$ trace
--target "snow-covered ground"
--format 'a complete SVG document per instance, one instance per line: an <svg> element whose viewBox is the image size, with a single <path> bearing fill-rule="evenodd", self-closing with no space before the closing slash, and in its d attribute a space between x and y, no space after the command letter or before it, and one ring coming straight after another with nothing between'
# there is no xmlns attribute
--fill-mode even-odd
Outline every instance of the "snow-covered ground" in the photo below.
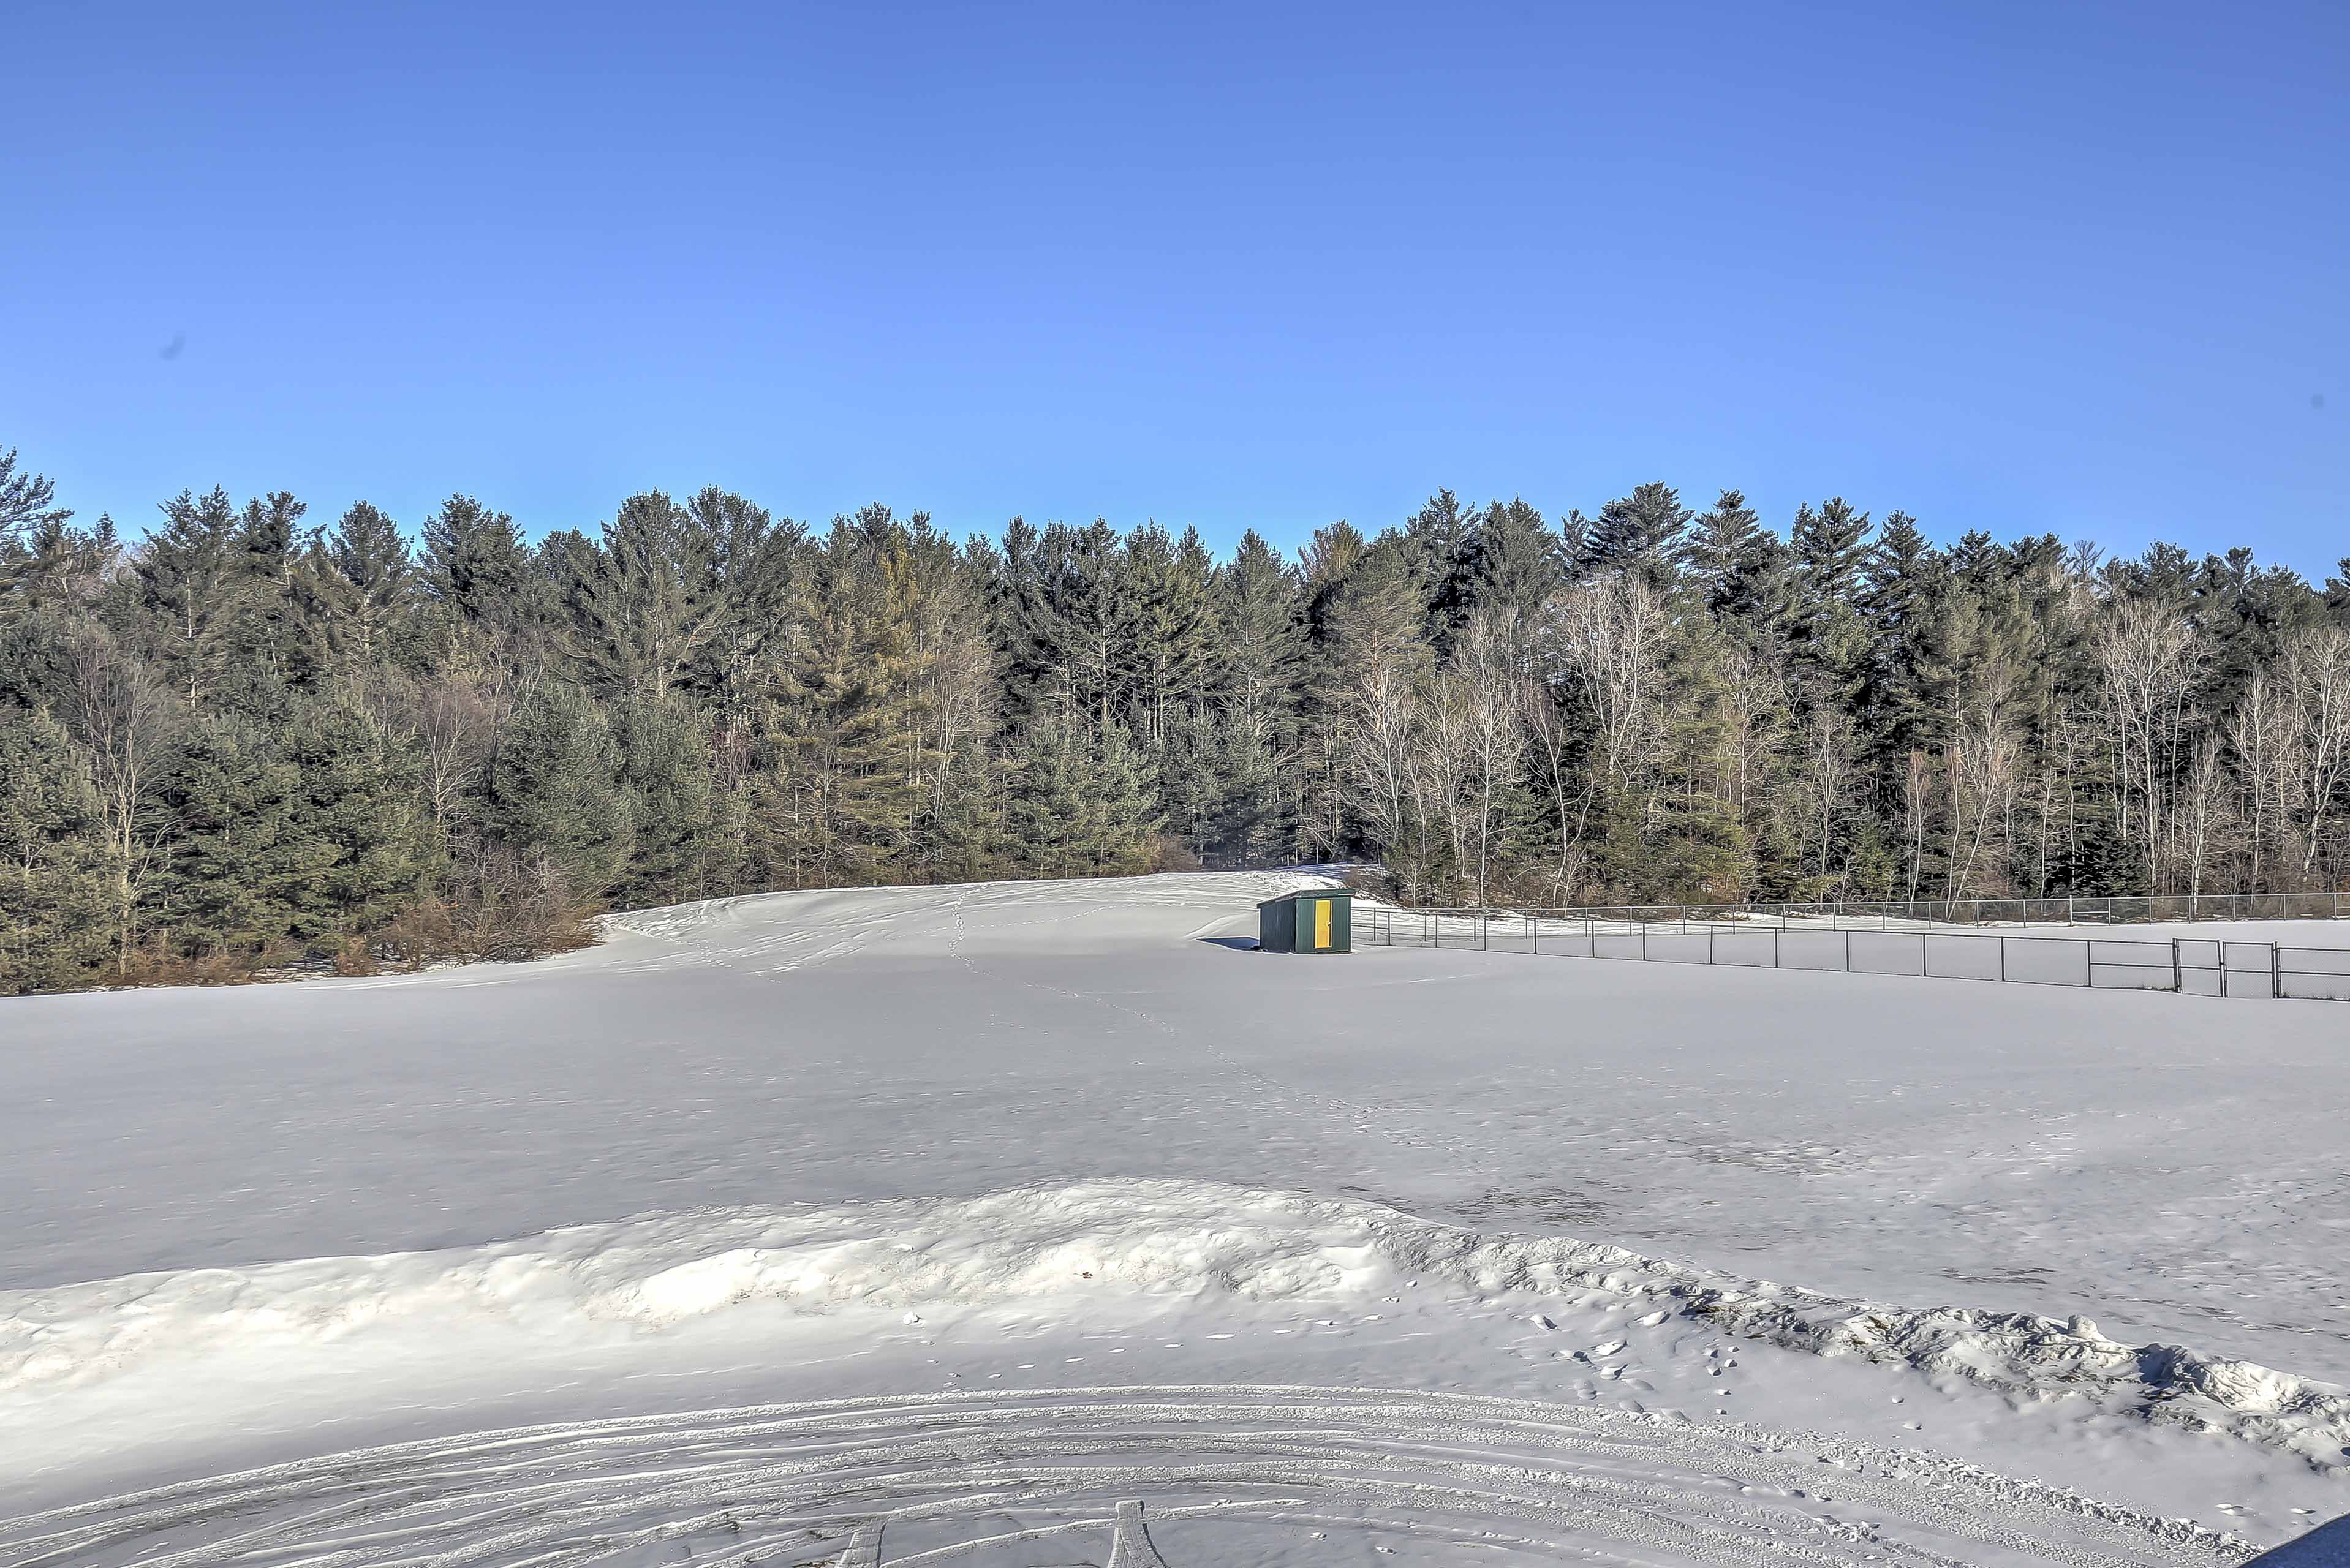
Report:
<svg viewBox="0 0 2350 1568"><path fill-rule="evenodd" d="M1255 900L1300 878L1237 875L772 896L619 918L605 946L539 964L286 986L30 999L0 1005L0 1563L886 1563L951 1556L987 1564L1451 1562L2225 1563L2350 1508L2350 1209L2338 1127L2350 1094L2350 1006L1382 948L1333 960L1248 953Z"/></svg>

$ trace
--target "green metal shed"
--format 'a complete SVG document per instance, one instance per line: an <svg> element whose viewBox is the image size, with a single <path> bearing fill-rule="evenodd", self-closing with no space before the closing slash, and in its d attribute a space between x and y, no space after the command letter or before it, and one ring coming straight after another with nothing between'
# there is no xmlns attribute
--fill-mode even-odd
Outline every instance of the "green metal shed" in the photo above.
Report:
<svg viewBox="0 0 2350 1568"><path fill-rule="evenodd" d="M1351 950L1351 890L1343 888L1311 889L1284 895L1260 902L1260 950L1286 953L1346 953Z"/></svg>

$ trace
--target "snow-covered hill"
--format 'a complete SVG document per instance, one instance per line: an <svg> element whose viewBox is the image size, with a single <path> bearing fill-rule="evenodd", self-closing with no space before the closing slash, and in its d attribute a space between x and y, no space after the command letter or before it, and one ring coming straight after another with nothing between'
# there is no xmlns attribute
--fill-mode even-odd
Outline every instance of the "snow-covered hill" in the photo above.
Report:
<svg viewBox="0 0 2350 1568"><path fill-rule="evenodd" d="M2222 1562L2350 1507L2350 1314L2337 1108L2350 1087L2350 1013L2338 1007L1407 950L1293 960L1243 951L1256 899L1305 877L1238 875L777 895L616 917L602 947L531 966L264 988L31 999L0 1006L0 1127L12 1155L0 1243L0 1560L367 1562L779 1562L951 1552L1009 1565L1104 1560L1120 1502L1141 1501L1165 1563L1550 1560L1569 1548L1650 1561Z"/></svg>

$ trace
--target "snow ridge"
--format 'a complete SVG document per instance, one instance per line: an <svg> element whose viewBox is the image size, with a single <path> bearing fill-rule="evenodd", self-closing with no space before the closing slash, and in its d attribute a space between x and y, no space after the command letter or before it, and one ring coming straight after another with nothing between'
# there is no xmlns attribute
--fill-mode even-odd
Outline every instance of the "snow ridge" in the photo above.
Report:
<svg viewBox="0 0 2350 1568"><path fill-rule="evenodd" d="M527 1332L657 1332L754 1303L805 1314L982 1304L1068 1294L1228 1294L1253 1300L1378 1300L1413 1282L1470 1300L1571 1295L1645 1301L1745 1338L1823 1355L1851 1355L1983 1385L2021 1401L2085 1396L2145 1417L2291 1452L2321 1468L2350 1470L2350 1390L2173 1345L2128 1345L2103 1336L2093 1323L1956 1307L1905 1310L1699 1269L1575 1238L1486 1234L1419 1219L1374 1203L1181 1180L1101 1180L951 1199L904 1199L825 1209L736 1208L576 1227L482 1247L167 1272L0 1293L0 1394L25 1397L112 1379L147 1362L468 1324L502 1323Z"/></svg>

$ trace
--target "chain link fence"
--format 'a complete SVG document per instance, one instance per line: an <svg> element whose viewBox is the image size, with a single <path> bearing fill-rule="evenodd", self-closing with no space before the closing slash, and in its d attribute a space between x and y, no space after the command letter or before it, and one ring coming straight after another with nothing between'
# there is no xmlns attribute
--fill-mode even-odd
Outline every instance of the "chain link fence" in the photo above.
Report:
<svg viewBox="0 0 2350 1568"><path fill-rule="evenodd" d="M1839 900L1807 903L1585 906L1533 911L1546 918L1625 926L1722 924L1744 927L1762 925L1870 929L1997 925L2013 927L2151 924L2203 921L2350 919L2350 894L2319 892L2159 895L2087 898L1922 899L1900 901Z"/></svg>
<svg viewBox="0 0 2350 1568"><path fill-rule="evenodd" d="M2134 989L2222 997L2350 1001L2350 946L2323 947L2211 937L2074 937L1957 931L1814 915L1804 920L1723 919L1716 907L1701 907L1710 918L1639 919L1622 906L1601 911L1409 910L1358 903L1353 919L1356 944L1511 951L1554 956L1973 980L2099 989Z"/></svg>

